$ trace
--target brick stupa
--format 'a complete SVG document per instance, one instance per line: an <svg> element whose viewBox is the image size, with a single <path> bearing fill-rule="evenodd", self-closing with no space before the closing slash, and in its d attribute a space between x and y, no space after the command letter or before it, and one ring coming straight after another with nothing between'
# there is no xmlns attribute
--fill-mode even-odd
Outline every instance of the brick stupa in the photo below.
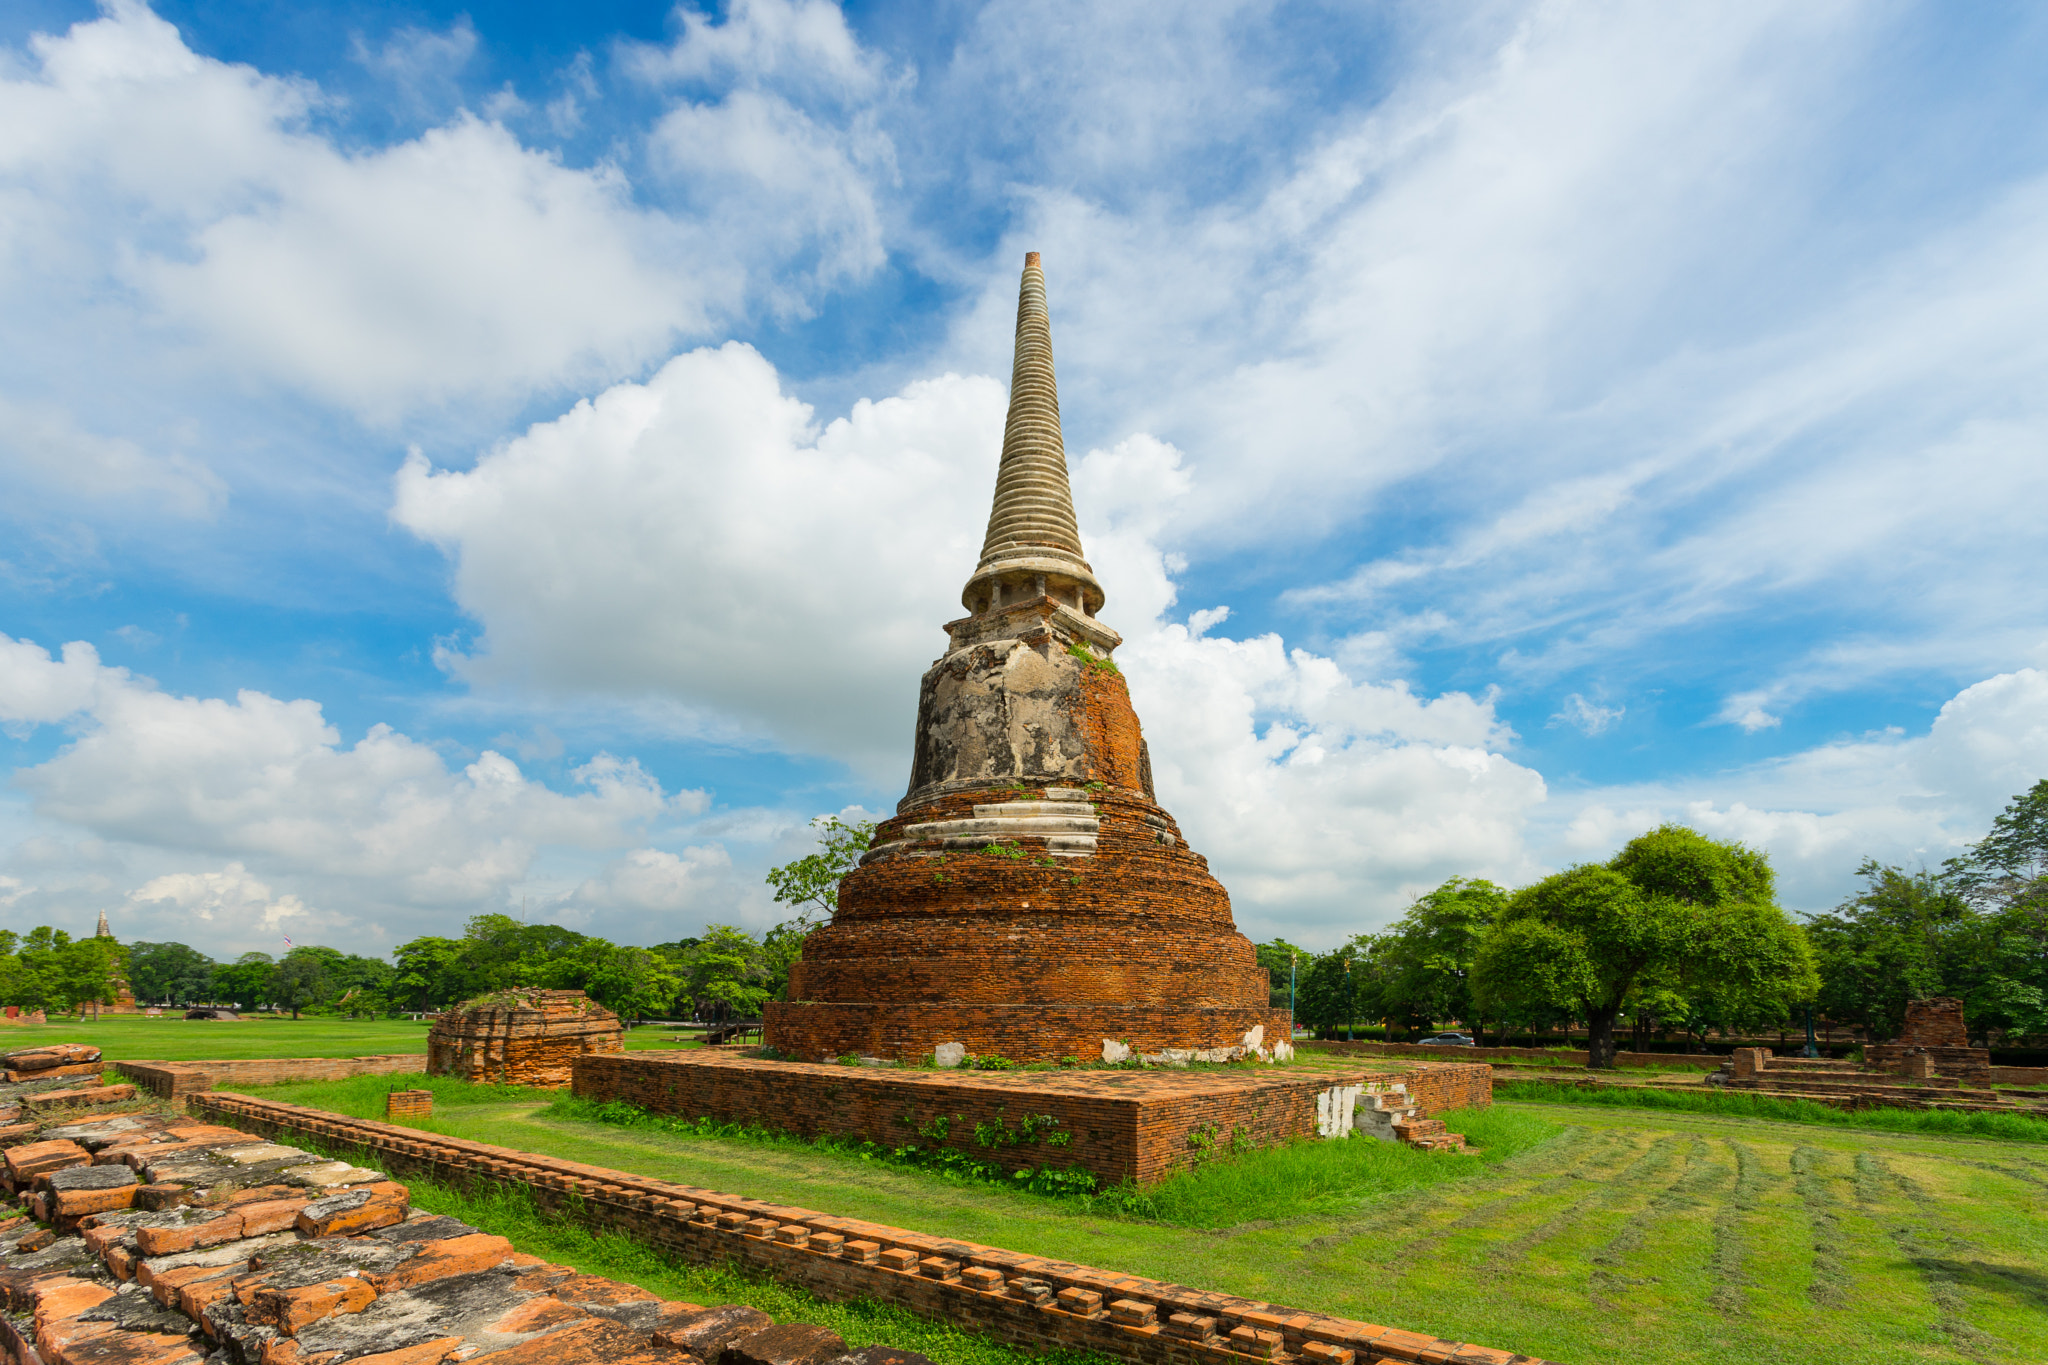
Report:
<svg viewBox="0 0 2048 1365"><path fill-rule="evenodd" d="M623 1030L619 1017L578 990L521 989L470 1000L439 1015L429 1031L427 1074L454 1076L476 1082L560 1088L570 1084L574 1059L591 1053L615 1053L623 1050Z"/></svg>
<svg viewBox="0 0 2048 1365"><path fill-rule="evenodd" d="M1287 1014L1269 1009L1268 978L1232 919L1228 895L1155 798L1149 756L1125 681L1110 659L1121 638L1097 618L1106 596L1082 552L1063 447L1043 276L1034 252L1022 273L1011 399L984 551L961 596L968 615L948 623L949 649L922 678L910 790L842 886L832 923L810 934L790 976L788 1002L768 1005L765 1043L801 1061L848 1054L913 1059L947 1043L1020 1062L1186 1053L1222 1061L1286 1039Z"/></svg>

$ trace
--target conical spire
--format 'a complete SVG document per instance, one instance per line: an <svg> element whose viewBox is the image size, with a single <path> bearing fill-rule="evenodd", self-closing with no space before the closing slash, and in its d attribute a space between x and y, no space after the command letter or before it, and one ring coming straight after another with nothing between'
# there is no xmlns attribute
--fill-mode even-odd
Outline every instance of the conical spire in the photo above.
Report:
<svg viewBox="0 0 2048 1365"><path fill-rule="evenodd" d="M96 937L112 937L110 926L104 909L99 915L96 933Z"/></svg>
<svg viewBox="0 0 2048 1365"><path fill-rule="evenodd" d="M994 499L981 561L963 592L963 605L976 614L1020 597L1020 587L1033 597L1050 594L1092 617L1100 608L1105 597L1084 557L1073 506L1062 437L1044 281L1038 252L1026 253L1017 317L1011 397Z"/></svg>

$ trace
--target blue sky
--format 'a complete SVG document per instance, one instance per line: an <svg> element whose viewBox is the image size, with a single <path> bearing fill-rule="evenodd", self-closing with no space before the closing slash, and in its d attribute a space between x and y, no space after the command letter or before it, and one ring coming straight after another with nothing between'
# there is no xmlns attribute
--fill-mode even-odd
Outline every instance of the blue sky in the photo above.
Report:
<svg viewBox="0 0 2048 1365"><path fill-rule="evenodd" d="M917 685L974 559L993 477L1021 252L1044 252L1076 500L1169 805L1231 890L1243 929L1320 945L1380 924L1450 874L1523 882L1673 818L1769 849L1792 908L1838 901L1862 859L1938 862L2048 769L2048 649L2038 511L2048 490L2048 118L2040 85L2048 18L2028 5L833 5L759 2L724 7L14 4L0 19L0 787L0 911L9 925L93 923L224 954L295 938L369 953L501 907L638 943L775 918L760 872L802 850L814 814L887 810L902 792Z"/></svg>

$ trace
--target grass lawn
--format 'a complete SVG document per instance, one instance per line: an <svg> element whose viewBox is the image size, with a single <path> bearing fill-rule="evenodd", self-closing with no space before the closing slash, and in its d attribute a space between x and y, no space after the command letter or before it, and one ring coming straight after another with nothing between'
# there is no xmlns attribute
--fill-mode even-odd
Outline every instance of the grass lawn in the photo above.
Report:
<svg viewBox="0 0 2048 1365"><path fill-rule="evenodd" d="M2048 1158L2038 1144L1618 1107L1508 1103L1446 1116L1481 1148L1476 1159L1426 1154L1366 1141L1309 1145L1210 1166L1142 1219L1105 1214L1078 1204L869 1162L789 1141L692 1136L551 1116L552 1097L436 1081L435 1131L741 1194L1452 1337L1582 1365L1667 1362L2040 1361L2048 1357ZM393 1079L275 1087L269 1095L347 1112L375 1112Z"/></svg>
<svg viewBox="0 0 2048 1365"><path fill-rule="evenodd" d="M168 1011L164 1017L102 1015L98 1020L70 1021L61 1018L45 1025L0 1027L0 1051L51 1043L76 1042L99 1046L108 1060L205 1060L279 1057L337 1057L426 1052L430 1022L405 1019L353 1020L305 1016L295 1022L289 1016L251 1015L239 1021L187 1021ZM681 1046L668 1040L676 1035L652 1026L626 1030L625 1043L628 1050L677 1050Z"/></svg>

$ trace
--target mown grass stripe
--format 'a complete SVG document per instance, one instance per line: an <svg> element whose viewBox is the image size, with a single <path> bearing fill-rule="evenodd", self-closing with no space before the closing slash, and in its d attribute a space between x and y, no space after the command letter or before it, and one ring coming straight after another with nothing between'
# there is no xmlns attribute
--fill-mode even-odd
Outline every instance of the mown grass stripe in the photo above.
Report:
<svg viewBox="0 0 2048 1365"><path fill-rule="evenodd" d="M1825 1154L1811 1146L1796 1146L1789 1159L1795 1190L1802 1203L1808 1221L1812 1250L1807 1296L1816 1306L1831 1309L1847 1308L1852 1283L1839 1248L1844 1234L1837 1212L1839 1204L1828 1187L1823 1168Z"/></svg>

